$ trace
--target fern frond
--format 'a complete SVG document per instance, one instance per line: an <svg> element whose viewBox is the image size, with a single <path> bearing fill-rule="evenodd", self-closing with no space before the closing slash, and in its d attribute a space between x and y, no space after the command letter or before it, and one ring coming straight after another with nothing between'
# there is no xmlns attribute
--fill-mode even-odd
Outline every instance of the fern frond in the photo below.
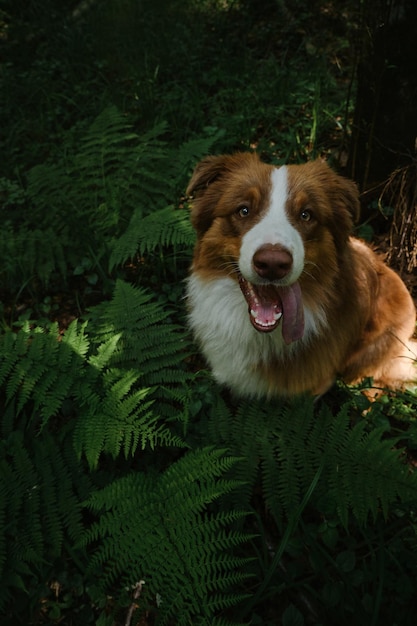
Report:
<svg viewBox="0 0 417 626"><path fill-rule="evenodd" d="M87 376L87 381L80 381L77 390L77 402L83 404L83 410L74 428L74 443L79 454L85 454L91 466L95 467L102 451L116 457L122 449L125 455L133 454L138 446L142 449L159 445L184 446L183 441L173 434L162 419L166 414L175 415L175 420L185 422L189 393L185 384L191 377L183 367L186 346L184 332L166 320L168 314L157 304L151 300L150 294L121 281L117 281L112 300L97 306L90 312L89 327L95 330L90 335L92 350L87 362L94 372L100 373L100 386L92 387ZM175 384L176 393L166 393L163 386ZM175 409L173 413L172 406L175 402Z"/></svg>
<svg viewBox="0 0 417 626"><path fill-rule="evenodd" d="M97 307L88 323L80 324L75 320L61 337L56 323L47 329L35 328L26 323L18 333L7 331L0 339L0 372L8 406L15 402L16 417L26 410L40 428L44 428L53 417L58 416L65 403L71 405L77 416L73 427L74 445L79 455L84 454L92 467L96 467L101 453L107 453L116 458L122 450L126 457L134 453L137 448L153 448L158 445L183 446L183 441L171 431L163 417L168 414L180 423L186 421L189 393L184 383L191 378L183 366L185 343L183 331L166 321L167 315L160 306L151 301L150 295L125 283L118 282L112 300ZM168 394L163 385L174 385L175 394Z"/></svg>
<svg viewBox="0 0 417 626"><path fill-rule="evenodd" d="M0 368L3 383L6 387L6 400L9 404L14 397L18 397L17 412L18 414L31 402L33 413L38 412L42 417L42 426L57 413L64 399L68 397L81 378L84 379L81 368L83 363L81 355L88 349L88 341L85 334L85 325L80 328L76 320L68 328L68 334L60 343L58 325L53 323L47 331L38 327L32 328L26 323L18 333L7 331L0 340L1 351L0 360ZM95 378L95 371L91 368L89 380L93 382Z"/></svg>
<svg viewBox="0 0 417 626"><path fill-rule="evenodd" d="M146 133L136 135L127 116L112 106L104 110L76 142L72 133L63 147L63 158L53 163L41 163L28 172L25 198L29 206L25 213L20 212L15 222L5 225L0 236L0 266L4 284L14 291L16 286L36 284L39 279L45 287L55 275L65 279L84 265L86 259L93 266L100 264L102 270L107 266L109 252L111 268L134 256L139 246L147 250L156 243L192 247L193 233L186 217L186 211L172 211L172 217L166 207L180 196L186 184L192 165L210 150L218 135L193 139L174 149L170 148L162 138L166 130L166 123L158 123ZM143 225L143 236L141 220L150 215L150 220ZM145 228L151 237L146 244Z"/></svg>
<svg viewBox="0 0 417 626"><path fill-rule="evenodd" d="M227 447L233 455L246 458L246 467L238 469L252 487L260 470L265 500L280 528L297 509L316 474L320 469L320 478L311 499L315 505L338 515L342 523L347 526L351 514L362 525L366 525L370 518L376 518L381 510L385 518L393 506L400 502L409 504L414 501L417 490L417 475L413 474L403 461L401 451L396 449L396 439L386 439L383 429L366 430L364 421L351 426L349 405L343 406L335 417L324 404L318 411L308 398L288 404L261 404L241 405L235 413L219 414L214 410L209 421L209 439ZM249 505L248 498L250 490L241 489L236 492L243 507Z"/></svg>
<svg viewBox="0 0 417 626"><path fill-rule="evenodd" d="M22 432L15 431L0 443L0 514L6 522L1 526L0 537L0 607L4 608L5 604L12 596L16 587L25 589L28 581L35 580L38 572L44 563L49 562L60 555L65 538L73 538L81 536L82 528L82 501L88 494L89 488L88 481L82 475L74 454L66 453L64 458L57 440L49 434L45 434L41 437L25 439ZM7 506L7 516L3 515Z"/></svg>
<svg viewBox="0 0 417 626"><path fill-rule="evenodd" d="M114 107L109 107L100 114L75 144L72 135L62 149L65 156L59 161L37 165L28 172L26 196L29 209L5 227L0 235L0 266L4 284L13 289L38 279L46 286L55 274L66 280L88 255L92 263L100 263L108 251L108 242L124 228L139 205L145 216L150 208L161 208L172 200L172 181L167 182L165 173L169 150L160 138L165 130L165 124L158 124L142 136L135 135L127 118Z"/></svg>
<svg viewBox="0 0 417 626"><path fill-rule="evenodd" d="M132 216L128 227L123 235L114 242L109 262L109 270L112 271L117 265L121 265L138 254L142 255L151 252L160 247L168 246L192 248L195 242L195 234L192 228L188 212L184 210L176 210L171 206L153 212L144 218L140 211L135 211Z"/></svg>
<svg viewBox="0 0 417 626"><path fill-rule="evenodd" d="M90 394L87 398L83 384L79 389L79 401L84 403L84 408L74 428L74 444L79 455L84 453L91 467L96 467L100 456L103 452L117 457L122 447L126 457L134 453L138 445L143 449L148 446L154 448L157 444L169 442L171 446L184 446L183 442L160 424L159 417L152 410L153 401L150 389L144 388L133 389L139 378L139 374L131 371L110 370L104 374L102 382L102 391Z"/></svg>
<svg viewBox="0 0 417 626"><path fill-rule="evenodd" d="M380 512L387 518L391 507L397 503L408 504L414 502L417 492L417 477L406 464L401 450L396 448L397 439L386 439L384 429L377 428L368 432L365 422L359 422L351 431L344 445L340 447L340 437L329 429L329 439L328 458L329 464L328 489L336 504L339 517L347 528L350 510L361 525L365 525L370 517L376 519ZM337 419L344 424L345 431L349 429L349 416L346 409L342 409Z"/></svg>
<svg viewBox="0 0 417 626"><path fill-rule="evenodd" d="M161 599L158 611L158 624L167 624L174 617L177 624L214 623L215 613L221 608L233 606L242 596L230 592L230 586L244 581L247 576L244 569L247 560L233 555L233 550L248 540L248 536L229 529L230 524L246 514L237 511L227 514L210 514L206 512L208 505L229 493L234 487L234 483L220 478L237 462L219 450L205 449L189 453L172 465L162 475L131 474L113 483L101 491L93 494L88 503L90 509L98 516L98 520L85 535L84 544L101 540L91 565L100 578L100 584L105 587L120 577L128 587L138 580L144 579L149 593Z"/></svg>
<svg viewBox="0 0 417 626"><path fill-rule="evenodd" d="M22 226L15 230L9 225L4 226L0 233L0 255L2 284L9 288L20 286L36 278L44 285L48 284L54 272L58 271L63 278L67 277L68 258L66 253L65 236L60 237L55 229L48 224L40 229L37 224L32 227Z"/></svg>
<svg viewBox="0 0 417 626"><path fill-rule="evenodd" d="M224 134L224 130L216 130L214 133L212 128L211 133L206 136L199 136L188 140L171 151L171 158L168 167L169 175L175 180L187 180L190 175L190 171L195 165L195 164L205 156L211 153L215 144Z"/></svg>
<svg viewBox="0 0 417 626"><path fill-rule="evenodd" d="M132 130L131 124L123 113L114 107L108 107L94 121L85 137L81 139L79 149L73 165L73 172L81 177L88 189L102 190L101 197L97 195L97 204L101 200L113 208L117 207L123 216L127 207L131 209L141 200L144 206L157 204L167 198L169 193L166 186L161 184L164 179L161 172L167 155L167 146L160 138L166 130L166 124L161 122L139 137Z"/></svg>
<svg viewBox="0 0 417 626"><path fill-rule="evenodd" d="M109 263L109 271L133 258L136 254L143 255L149 253L160 247L186 248L191 250L195 242L195 234L190 222L188 211L184 210L175 210L173 206L161 207L154 202L151 211L145 207L140 194L141 201L132 213L128 226L123 234L113 242ZM165 175L165 180L155 179L154 186L160 186L167 191L167 201L171 201L182 193L191 170L195 163L211 151L212 147L221 135L222 130L209 136L191 139L174 150L167 152L163 170Z"/></svg>
<svg viewBox="0 0 417 626"><path fill-rule="evenodd" d="M120 337L110 363L118 367L132 368L141 373L141 380L144 385L162 385L173 381L184 382L190 378L182 366L188 346L184 329L166 321L170 313L151 300L151 295L143 289L138 289L123 281L117 281L112 300L97 307L91 311L90 318L94 323L95 335L92 340L102 344L116 335Z"/></svg>

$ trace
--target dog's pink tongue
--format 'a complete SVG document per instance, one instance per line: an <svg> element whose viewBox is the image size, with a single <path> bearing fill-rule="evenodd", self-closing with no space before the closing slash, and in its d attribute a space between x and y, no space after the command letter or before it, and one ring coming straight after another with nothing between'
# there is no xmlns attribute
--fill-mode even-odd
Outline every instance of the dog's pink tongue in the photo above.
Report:
<svg viewBox="0 0 417 626"><path fill-rule="evenodd" d="M247 301L252 324L259 332L270 332L278 326L282 317L282 333L285 343L289 344L299 339L303 336L304 328L304 323L303 308L301 300L301 291L298 283L285 287L277 287L273 285L253 285L247 281L242 277L240 277L240 287Z"/></svg>
<svg viewBox="0 0 417 626"><path fill-rule="evenodd" d="M297 283L280 290L283 310L282 333L285 343L288 344L301 338L302 338L304 331L304 314L301 299L301 290L299 284Z"/></svg>

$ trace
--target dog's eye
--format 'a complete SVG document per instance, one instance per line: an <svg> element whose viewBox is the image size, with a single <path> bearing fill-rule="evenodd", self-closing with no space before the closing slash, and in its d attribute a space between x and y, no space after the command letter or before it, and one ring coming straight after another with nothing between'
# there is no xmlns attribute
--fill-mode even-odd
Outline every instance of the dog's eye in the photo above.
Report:
<svg viewBox="0 0 417 626"><path fill-rule="evenodd" d="M308 209L304 209L300 214L300 216L301 220L307 222L312 220L313 216L312 211Z"/></svg>
<svg viewBox="0 0 417 626"><path fill-rule="evenodd" d="M250 212L249 208L246 206L242 206L238 208L237 212L239 216L243 218L248 216Z"/></svg>

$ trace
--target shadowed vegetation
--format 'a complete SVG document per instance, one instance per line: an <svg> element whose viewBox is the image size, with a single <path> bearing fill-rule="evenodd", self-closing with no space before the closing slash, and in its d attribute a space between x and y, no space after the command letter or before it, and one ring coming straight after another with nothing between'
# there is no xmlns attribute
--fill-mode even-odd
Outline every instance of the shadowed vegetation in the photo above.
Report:
<svg viewBox="0 0 417 626"><path fill-rule="evenodd" d="M2 625L59 624L79 626L228 625L405 626L415 624L417 566L416 397L411 393L382 397L370 407L360 390L337 385L315 405L305 397L290 403L237 402L214 384L187 330L183 288L194 242L184 191L195 163L206 154L255 149L270 163L299 162L322 155L342 171L352 157L351 139L358 82L357 71L368 3L229 0L62 0L5 0L0 10L1 83L0 88L0 205L3 217L0 238L0 406L0 614ZM381 204L378 193L364 194L364 219L359 232L382 244L391 239L411 283L416 258L400 236L416 234L406 217L414 184L409 163L391 177ZM396 206L389 193L398 188L403 203Z"/></svg>

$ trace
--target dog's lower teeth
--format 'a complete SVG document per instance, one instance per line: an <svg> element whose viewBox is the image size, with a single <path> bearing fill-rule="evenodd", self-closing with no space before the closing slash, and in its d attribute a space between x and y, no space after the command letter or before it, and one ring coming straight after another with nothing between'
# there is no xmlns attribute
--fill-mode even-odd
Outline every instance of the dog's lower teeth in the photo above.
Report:
<svg viewBox="0 0 417 626"><path fill-rule="evenodd" d="M264 322L260 320L257 316L257 312L251 309L250 313L251 315L255 320L258 324L258 325L266 327L273 325L282 317L282 312L275 313L274 316L273 320L269 322Z"/></svg>

